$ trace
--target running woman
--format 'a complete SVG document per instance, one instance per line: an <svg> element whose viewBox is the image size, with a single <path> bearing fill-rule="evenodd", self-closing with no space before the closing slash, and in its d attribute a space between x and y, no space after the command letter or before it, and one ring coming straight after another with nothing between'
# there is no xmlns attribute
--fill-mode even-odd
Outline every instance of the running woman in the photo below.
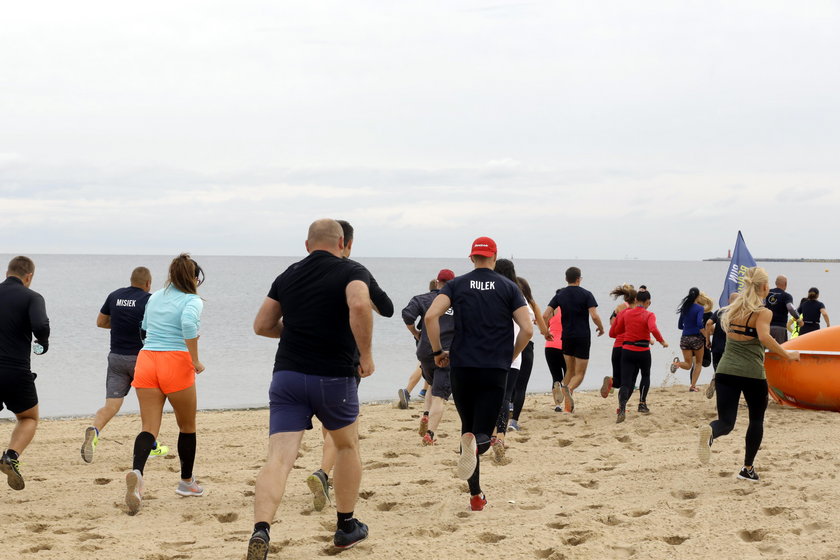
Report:
<svg viewBox="0 0 840 560"><path fill-rule="evenodd" d="M817 288L813 287L809 289L807 297L802 300L797 310L800 315L801 324L799 334L800 336L820 329L820 318L822 317L825 321L827 329L830 325L830 320L824 304L817 299L820 293Z"/></svg>
<svg viewBox="0 0 840 560"><path fill-rule="evenodd" d="M633 392L637 377L641 372L641 380L639 384L640 399L638 411L645 414L650 412L646 402L647 395L650 388L650 374L651 362L650 343L652 335L666 349L668 346L657 327L655 315L647 310L651 302L650 292L646 291L637 293L631 289L626 296L633 296L634 306L619 313L610 330L610 336L621 337L622 342L621 357L621 377L622 383L618 397L617 423L624 422L626 415L626 405Z"/></svg>
<svg viewBox="0 0 840 560"><path fill-rule="evenodd" d="M548 321L548 326L552 339L546 338L545 351L546 362L552 377L552 395L555 407L555 412L563 412L562 405L564 398L562 389L563 381L566 371L566 364L562 349L562 333L561 312L559 307L555 313Z"/></svg>
<svg viewBox="0 0 840 560"><path fill-rule="evenodd" d="M743 467L736 477L758 483L759 477L754 468L754 460L763 438L764 416L768 401L768 387L764 366L765 349L788 360L799 361L799 351L786 351L771 335L770 328L773 312L764 306L764 301L770 290L768 276L764 268L754 267L746 271L743 288L734 303L727 307L721 319L727 338L726 346L715 376L718 419L700 429L699 438L699 457L702 464L710 461L711 447L715 439L731 432L735 425L741 394L747 403L749 418Z"/></svg>
<svg viewBox="0 0 840 560"><path fill-rule="evenodd" d="M613 289L609 294L615 299L622 297L623 301L618 304L609 318L610 326L609 336L615 339L611 356L612 377L604 377L600 393L603 398L608 398L610 391L614 387L621 388L621 351L623 343L623 336L614 336L614 329L612 328L618 315L625 310L629 308L634 304L636 291L632 285L628 284L624 284Z"/></svg>
<svg viewBox="0 0 840 560"><path fill-rule="evenodd" d="M448 282L435 299L426 314L425 323L436 364L441 368L451 364L450 374L453 397L461 422L461 448L456 470L457 477L468 481L471 511L482 511L487 502L480 485L478 455L485 453L490 447L490 437L504 397L507 373L511 363L525 347L533 332L525 300L516 284L494 272L497 250L495 241L488 237L479 237L473 242L470 257L475 269ZM451 306L454 312L455 330L450 352L441 348L439 319ZM515 338L512 319L521 329Z"/></svg>
<svg viewBox="0 0 840 560"><path fill-rule="evenodd" d="M199 497L204 495L204 489L196 483L193 472L196 449L196 413L197 409L195 379L205 368L199 359L198 342L203 301L197 294L197 289L204 281L203 269L187 254L183 253L171 261L165 288L152 294L148 301L141 327L148 333L143 349L139 352L132 383L139 401L142 429L135 439L132 470L126 476L127 489L125 498L129 515L135 515L140 510L144 488L143 472L146 462L155 445L160 429L164 404L169 401L174 410L179 432L177 446L181 469L181 479L175 491L178 495Z"/></svg>
<svg viewBox="0 0 840 560"><path fill-rule="evenodd" d="M682 332L680 347L684 358L682 361L675 357L670 367L671 374L675 372L678 368L690 370L690 392L698 392L699 390L696 386L702 367L704 349L706 345L705 326L703 319L704 309L702 305L696 302L701 293L698 288L692 287L677 309L677 313L679 316L678 327Z"/></svg>

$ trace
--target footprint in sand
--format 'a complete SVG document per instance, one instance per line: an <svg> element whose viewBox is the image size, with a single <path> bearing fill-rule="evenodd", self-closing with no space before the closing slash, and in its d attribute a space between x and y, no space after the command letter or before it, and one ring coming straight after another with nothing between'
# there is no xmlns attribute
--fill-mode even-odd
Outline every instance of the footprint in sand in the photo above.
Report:
<svg viewBox="0 0 840 560"><path fill-rule="evenodd" d="M628 513L629 517L637 518L645 516L651 513L651 510L634 510Z"/></svg>
<svg viewBox="0 0 840 560"><path fill-rule="evenodd" d="M366 500L370 498L375 495L375 491L362 491L359 493L359 497Z"/></svg>
<svg viewBox="0 0 840 560"><path fill-rule="evenodd" d="M666 537L662 537L659 539L670 545L682 545L685 541L689 540L689 537L677 536L670 536Z"/></svg>
<svg viewBox="0 0 840 560"><path fill-rule="evenodd" d="M629 435L624 435L617 437L616 440L621 443L629 443L633 440L632 439Z"/></svg>
<svg viewBox="0 0 840 560"><path fill-rule="evenodd" d="M383 502L378 504L377 503L376 509L379 511L390 511L394 509L394 508L397 504L397 502Z"/></svg>
<svg viewBox="0 0 840 560"><path fill-rule="evenodd" d="M41 533L48 529L50 525L42 523L32 524L26 526L27 530L34 533Z"/></svg>
<svg viewBox="0 0 840 560"><path fill-rule="evenodd" d="M579 485L584 488L591 489L597 489L599 485L598 481L596 480L590 480L586 481L576 480L578 481L574 481Z"/></svg>
<svg viewBox="0 0 840 560"><path fill-rule="evenodd" d="M697 492L684 490L672 491L671 495L676 498L684 500L689 500L697 498L698 494Z"/></svg>
<svg viewBox="0 0 840 560"><path fill-rule="evenodd" d="M477 536L482 543L490 544L494 544L499 542L507 538L503 535L499 535L494 533L483 533Z"/></svg>
<svg viewBox="0 0 840 560"><path fill-rule="evenodd" d="M745 542L749 542L749 543L762 541L769 532L763 529L757 529L755 530L743 530L738 532L738 536Z"/></svg>
<svg viewBox="0 0 840 560"><path fill-rule="evenodd" d="M564 543L571 546L578 546L586 542L590 539L596 534L590 531L583 531L579 530L577 531L572 531L568 538L563 539Z"/></svg>
<svg viewBox="0 0 840 560"><path fill-rule="evenodd" d="M220 514L214 514L214 517L221 523L230 523L235 521L239 519L238 513L232 512Z"/></svg>
<svg viewBox="0 0 840 560"><path fill-rule="evenodd" d="M113 481L109 478L96 478L93 482L97 485L106 485Z"/></svg>
<svg viewBox="0 0 840 560"><path fill-rule="evenodd" d="M559 447L567 447L571 445L573 443L572 440L564 439L559 439L558 442Z"/></svg>
<svg viewBox="0 0 840 560"><path fill-rule="evenodd" d="M774 516L786 512L789 508L785 507L775 506L773 507L767 507L763 508L764 514L768 516Z"/></svg>
<svg viewBox="0 0 840 560"><path fill-rule="evenodd" d="M569 526L569 523L557 522L554 522L546 524L547 527L553 529L561 530Z"/></svg>

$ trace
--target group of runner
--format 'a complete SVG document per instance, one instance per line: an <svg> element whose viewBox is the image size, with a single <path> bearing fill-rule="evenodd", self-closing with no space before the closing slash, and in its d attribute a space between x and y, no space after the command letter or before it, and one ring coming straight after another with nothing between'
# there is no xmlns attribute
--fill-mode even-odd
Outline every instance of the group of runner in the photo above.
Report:
<svg viewBox="0 0 840 560"><path fill-rule="evenodd" d="M368 527L353 516L362 473L358 444L358 383L375 371L372 349L372 312L393 316L394 306L364 266L349 259L354 229L346 222L323 218L310 225L305 245L309 255L276 277L253 323L256 335L279 339L270 391L269 445L266 462L257 477L254 502L254 529L248 543L248 560L267 558L271 527L305 432L317 415L325 432L322 465L307 480L317 511L329 501L331 471L337 517L333 545L347 549L368 537ZM478 237L468 253L475 269L457 278L450 269L439 270L432 290L411 299L401 316L415 338L422 376L428 385L419 430L423 445L434 445L445 402L452 396L462 426L456 475L468 483L470 510L481 511L488 502L480 481L480 456L492 448L497 461L505 457L504 436L508 429L517 429L534 355L532 337L535 323L546 340L545 356L552 374L556 410L575 412L574 393L584 379L591 349L591 320L599 337L605 333L593 294L581 286L581 270L573 266L566 271L567 286L557 291L541 314L526 280L516 275L512 262L497 258L497 245L490 237ZM150 295L151 275L144 266L133 270L130 286L111 293L100 310L96 325L112 330L106 382L106 402L84 434L81 453L84 462L93 461L101 430L118 411L131 385L137 390L142 426L134 442L132 469L126 475L126 506L132 516L141 509L144 490L143 473L147 459L170 451L157 442L164 402L171 402L179 428L177 446L181 469L176 494L198 498L205 492L193 476L196 442L196 376L204 370L197 351L203 302L196 292L204 279L203 269L186 253L173 259L164 288ZM671 368L691 369L693 390L709 337L716 374L707 397L716 391L719 419L700 429L700 461L708 461L713 440L733 430L740 394L746 397L750 416L744 465L738 477L758 481L752 462L761 440L767 388L763 367L763 348L795 361L799 354L783 350L776 338L789 313L801 320L784 289L784 276L772 291L763 268L749 269L742 291L723 312L710 313L711 301L693 287L678 308L683 360L676 359ZM18 418L0 467L12 489L24 489L18 458L34 436L38 418L37 398L29 355L33 334L36 354L48 351L50 331L43 298L30 289L35 264L25 256L10 261L6 280L0 288L0 399ZM626 420L626 408L640 374L638 412L648 413L652 340L668 347L657 326L648 289L624 284L610 294L623 299L610 318L609 336L614 337L613 376L603 378L602 397L618 387L617 423ZM799 312L820 313L829 323L823 307L802 305Z"/></svg>

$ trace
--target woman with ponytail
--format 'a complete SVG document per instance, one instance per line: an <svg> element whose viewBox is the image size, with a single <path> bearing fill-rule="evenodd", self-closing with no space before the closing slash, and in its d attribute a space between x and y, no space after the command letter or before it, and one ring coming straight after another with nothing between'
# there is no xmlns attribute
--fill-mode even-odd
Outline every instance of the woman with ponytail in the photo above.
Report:
<svg viewBox="0 0 840 560"><path fill-rule="evenodd" d="M746 446L743 467L738 474L738 478L757 482L759 477L754 468L754 460L762 440L764 416L768 401L768 388L764 366L765 349L789 360L799 361L798 351L786 351L770 334L771 311L763 305L770 288L767 273L763 268L755 267L747 270L742 291L721 317L721 323L727 337L725 349L715 375L715 381L718 419L700 429L699 442L699 457L702 464L710 461L711 447L714 440L731 432L735 425L740 398L743 393L748 409L749 422L746 434Z"/></svg>
<svg viewBox="0 0 840 560"><path fill-rule="evenodd" d="M136 514L140 509L144 485L143 474L146 461L160 429L164 404L168 400L174 410L179 430L178 451L181 467L181 479L175 492L183 496L203 496L204 490L195 481L193 470L196 448L196 399L195 376L205 369L198 356L199 327L203 303L196 290L204 279L203 269L185 252L172 260L164 289L157 291L149 298L141 327L147 334L144 345L138 356L133 384L136 390L140 408L142 430L135 439L132 470L126 476L127 487L126 502L130 516Z"/></svg>
<svg viewBox="0 0 840 560"><path fill-rule="evenodd" d="M622 386L621 375L621 353L623 342L623 334L616 335L613 327L619 314L628 309L635 303L636 292L633 286L629 284L624 284L613 289L609 294L615 299L621 297L622 301L618 304L609 318L610 328L609 333L610 337L615 338L611 357L612 377L604 376L600 393L603 399L607 397L613 387L619 388Z"/></svg>
<svg viewBox="0 0 840 560"><path fill-rule="evenodd" d="M704 310L703 305L696 302L701 293L698 288L692 287L677 309L679 315L678 328L682 330L682 335L680 341L680 348L684 358L681 362L677 357L670 367L671 373L675 372L677 368L690 370L690 386L689 391L694 392L700 391L696 386L702 367L704 349L706 345L705 326L703 319Z"/></svg>
<svg viewBox="0 0 840 560"><path fill-rule="evenodd" d="M797 311L800 315L800 329L799 334L800 336L820 329L820 317L824 318L827 327L830 327L830 320L824 304L818 300L819 292L817 288L813 287L809 289L807 297L802 299Z"/></svg>

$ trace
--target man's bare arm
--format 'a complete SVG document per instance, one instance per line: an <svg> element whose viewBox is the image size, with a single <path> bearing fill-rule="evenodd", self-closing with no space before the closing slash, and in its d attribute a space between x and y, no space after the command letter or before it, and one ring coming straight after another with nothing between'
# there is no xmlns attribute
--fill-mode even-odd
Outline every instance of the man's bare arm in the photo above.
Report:
<svg viewBox="0 0 840 560"><path fill-rule="evenodd" d="M282 325L282 310L279 302L271 298L266 297L254 320L253 328L255 333L260 336L264 336L270 338L281 338L283 326Z"/></svg>
<svg viewBox="0 0 840 560"><path fill-rule="evenodd" d="M373 326L372 307L368 285L359 280L354 280L348 284L345 290L349 312L349 321L359 352L359 376L364 377L371 375L375 369L372 354L372 334Z"/></svg>

